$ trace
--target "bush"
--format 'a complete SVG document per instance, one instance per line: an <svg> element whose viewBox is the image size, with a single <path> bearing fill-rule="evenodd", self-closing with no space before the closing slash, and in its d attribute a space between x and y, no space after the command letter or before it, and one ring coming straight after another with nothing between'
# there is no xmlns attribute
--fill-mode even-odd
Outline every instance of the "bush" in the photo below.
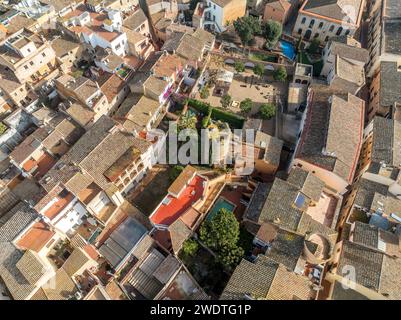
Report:
<svg viewBox="0 0 401 320"><path fill-rule="evenodd" d="M211 118L215 120L219 120L227 123L231 126L230 127L238 129L242 129L244 122L244 118L230 112L211 107L210 104L206 103L193 99L188 99L187 102L189 107L191 107L200 112L204 114L208 114L210 108L212 109Z"/></svg>
<svg viewBox="0 0 401 320"><path fill-rule="evenodd" d="M207 99L208 98L210 94L209 87L210 86L206 85L201 89L200 93L200 97L203 99Z"/></svg>
<svg viewBox="0 0 401 320"><path fill-rule="evenodd" d="M253 69L254 74L260 77L262 77L264 75L265 71L264 67L262 66L264 65L257 64Z"/></svg>
<svg viewBox="0 0 401 320"><path fill-rule="evenodd" d="M252 110L253 102L251 99L247 98L240 103L240 108L242 112L246 114L247 113L248 113Z"/></svg>
<svg viewBox="0 0 401 320"><path fill-rule="evenodd" d="M268 120L275 116L276 111L276 107L272 104L263 104L260 108L260 116L264 119Z"/></svg>
<svg viewBox="0 0 401 320"><path fill-rule="evenodd" d="M236 71L236 72L240 73L245 71L245 65L244 63L240 61L236 61L234 65L234 67Z"/></svg>
<svg viewBox="0 0 401 320"><path fill-rule="evenodd" d="M230 95L226 94L221 98L220 102L223 108L225 108L225 109L229 107L232 101L232 99Z"/></svg>
<svg viewBox="0 0 401 320"><path fill-rule="evenodd" d="M273 76L274 80L283 82L286 81L287 77L287 73L286 69L282 66L281 66L275 71Z"/></svg>
<svg viewBox="0 0 401 320"><path fill-rule="evenodd" d="M189 239L184 242L181 250L182 250L181 252L184 257L191 257L195 255L199 249L199 245L197 241L193 239Z"/></svg>

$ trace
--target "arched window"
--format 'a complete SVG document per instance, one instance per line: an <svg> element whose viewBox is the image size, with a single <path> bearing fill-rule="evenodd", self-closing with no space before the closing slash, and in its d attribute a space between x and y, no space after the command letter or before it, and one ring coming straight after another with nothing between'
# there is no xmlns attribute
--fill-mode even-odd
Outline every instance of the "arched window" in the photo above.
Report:
<svg viewBox="0 0 401 320"><path fill-rule="evenodd" d="M306 20L306 17L303 17L301 21L301 24L305 24Z"/></svg>
<svg viewBox="0 0 401 320"><path fill-rule="evenodd" d="M339 27L336 33L337 36L340 36L343 30L343 27Z"/></svg>
<svg viewBox="0 0 401 320"><path fill-rule="evenodd" d="M334 30L334 25L331 25L329 29L329 32L333 32Z"/></svg>
<svg viewBox="0 0 401 320"><path fill-rule="evenodd" d="M313 19L310 21L309 28L312 28L314 26L315 20Z"/></svg>
<svg viewBox="0 0 401 320"><path fill-rule="evenodd" d="M350 34L350 30L348 29L345 31L345 35L348 36Z"/></svg>
<svg viewBox="0 0 401 320"><path fill-rule="evenodd" d="M323 28L324 23L322 22L321 21L318 28L321 29Z"/></svg>
<svg viewBox="0 0 401 320"><path fill-rule="evenodd" d="M304 29L300 28L298 30L298 34L301 35L303 30Z"/></svg>

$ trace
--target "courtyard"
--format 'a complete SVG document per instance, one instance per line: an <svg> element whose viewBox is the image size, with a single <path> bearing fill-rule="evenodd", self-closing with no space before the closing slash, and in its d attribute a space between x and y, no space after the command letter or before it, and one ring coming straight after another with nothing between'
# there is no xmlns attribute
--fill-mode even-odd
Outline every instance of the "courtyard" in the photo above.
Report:
<svg viewBox="0 0 401 320"><path fill-rule="evenodd" d="M228 109L230 111L237 114L241 114L241 110L239 107L240 102L247 98L251 99L254 103L252 110L249 113L249 115L254 115L258 113L260 105L267 103L271 103L275 104L277 96L282 102L287 95L288 87L288 82L280 82L274 81L272 75L266 75L262 77L254 75L252 70L248 69L241 74L235 73L232 82L229 87L227 94L231 96L233 103ZM199 91L196 95L196 99L209 103L213 106L217 107L221 107L221 96L213 95L213 88L210 88L210 96L206 99L201 99ZM226 65L224 68L228 71L235 71L233 67Z"/></svg>

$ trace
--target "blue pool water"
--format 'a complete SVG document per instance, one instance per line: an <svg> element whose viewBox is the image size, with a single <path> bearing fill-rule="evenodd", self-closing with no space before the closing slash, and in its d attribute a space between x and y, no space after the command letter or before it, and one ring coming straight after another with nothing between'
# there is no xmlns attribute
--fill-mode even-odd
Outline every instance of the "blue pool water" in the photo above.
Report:
<svg viewBox="0 0 401 320"><path fill-rule="evenodd" d="M281 50L282 48L283 55L287 57L288 59L293 60L294 60L296 56L295 52L295 48L294 47L291 43L287 41L281 40L279 43Z"/></svg>
<svg viewBox="0 0 401 320"><path fill-rule="evenodd" d="M217 200L211 209L207 217L207 220L209 220L217 214L221 209L225 209L231 212L234 212L236 206L229 202L223 198L218 198Z"/></svg>

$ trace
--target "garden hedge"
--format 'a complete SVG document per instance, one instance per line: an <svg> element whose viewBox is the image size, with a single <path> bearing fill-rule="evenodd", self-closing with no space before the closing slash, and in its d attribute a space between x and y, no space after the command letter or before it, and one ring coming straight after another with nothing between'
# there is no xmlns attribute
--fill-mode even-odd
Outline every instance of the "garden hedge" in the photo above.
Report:
<svg viewBox="0 0 401 320"><path fill-rule="evenodd" d="M225 122L229 124L231 128L236 129L242 129L245 119L242 117L226 111L213 107L212 108L212 118L215 120L219 120ZM193 99L188 99L187 101L189 106L202 113L207 116L210 104Z"/></svg>

